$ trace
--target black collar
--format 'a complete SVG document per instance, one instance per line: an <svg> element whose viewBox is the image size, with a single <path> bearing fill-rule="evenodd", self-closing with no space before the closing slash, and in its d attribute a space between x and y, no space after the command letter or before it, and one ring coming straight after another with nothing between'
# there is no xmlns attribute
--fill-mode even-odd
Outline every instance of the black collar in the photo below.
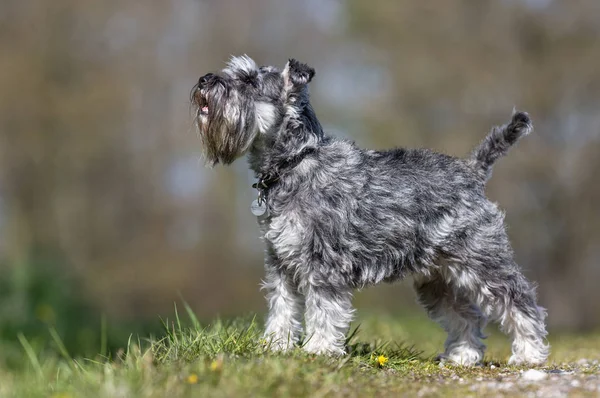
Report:
<svg viewBox="0 0 600 398"><path fill-rule="evenodd" d="M260 194L264 194L270 188L276 184L284 173L284 171L291 170L297 166L309 155L316 153L317 148L312 147L304 149L298 154L284 160L280 165L277 171L269 173L259 173L257 182L252 185L252 187L258 190Z"/></svg>

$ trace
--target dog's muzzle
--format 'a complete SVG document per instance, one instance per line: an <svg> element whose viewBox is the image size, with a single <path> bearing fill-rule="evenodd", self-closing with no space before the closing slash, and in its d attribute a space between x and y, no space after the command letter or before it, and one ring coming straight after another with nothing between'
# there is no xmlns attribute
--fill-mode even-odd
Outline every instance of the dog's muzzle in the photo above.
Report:
<svg viewBox="0 0 600 398"><path fill-rule="evenodd" d="M204 115L208 115L209 110L208 105L206 99L202 94L202 89L206 87L209 82L214 79L216 75L212 73L208 73L205 75L200 77L198 81L197 88L200 92L198 98L198 104L200 109L200 113Z"/></svg>

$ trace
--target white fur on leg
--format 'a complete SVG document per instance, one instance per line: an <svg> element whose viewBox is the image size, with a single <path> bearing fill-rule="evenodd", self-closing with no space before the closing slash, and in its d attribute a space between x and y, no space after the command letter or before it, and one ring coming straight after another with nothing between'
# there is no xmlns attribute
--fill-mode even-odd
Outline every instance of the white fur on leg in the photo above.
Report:
<svg viewBox="0 0 600 398"><path fill-rule="evenodd" d="M354 311L351 305L351 295L350 291L346 291L338 292L326 290L321 290L310 287L306 295L306 341L302 349L308 352L318 354L341 355L345 354L344 346L346 333L353 316Z"/></svg>
<svg viewBox="0 0 600 398"><path fill-rule="evenodd" d="M506 318L504 326L513 336L512 350L513 354L509 360L508 364L535 364L533 365L543 364L547 359L549 355L549 345L544 341L546 333L543 321L545 317L545 310L538 307L541 320L534 320L523 315L523 313L514 310Z"/></svg>
<svg viewBox="0 0 600 398"><path fill-rule="evenodd" d="M535 306L535 299L532 295L527 301L527 295L533 293L520 286L524 291L520 298L519 307L509 297L499 297L493 294L491 289L485 284L477 286L470 282L478 279L466 271L455 268L449 268L446 276L460 286L473 292L472 297L484 314L492 319L499 321L503 332L511 335L513 339L512 348L512 355L509 360L509 364L543 364L549 355L549 345L544 341L547 334L544 321L546 316L546 312L543 308Z"/></svg>
<svg viewBox="0 0 600 398"><path fill-rule="evenodd" d="M302 312L302 301L301 297L285 275L282 275L274 271L270 272L268 271L262 288L268 291L266 298L268 302L269 312L264 335L267 340L271 349L277 351L284 351L293 348L298 340L302 330L301 318Z"/></svg>

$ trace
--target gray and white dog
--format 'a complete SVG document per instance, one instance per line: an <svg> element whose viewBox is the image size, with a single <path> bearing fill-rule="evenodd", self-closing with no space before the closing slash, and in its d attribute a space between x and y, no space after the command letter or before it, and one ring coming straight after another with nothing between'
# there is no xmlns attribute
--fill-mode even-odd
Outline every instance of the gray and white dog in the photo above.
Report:
<svg viewBox="0 0 600 398"><path fill-rule="evenodd" d="M256 175L259 200L255 205L261 230L266 246L266 275L263 286L267 293L269 313L265 332L274 349L286 350L298 343L302 333L302 313L305 321L304 351L320 354L345 354L345 334L353 317L352 291L369 285L399 280L411 274L419 300L433 319L438 321L449 334L441 358L465 365L474 365L483 359L482 329L487 319L498 321L502 330L513 338L510 364L541 364L547 359L549 348L545 341L545 310L536 304L535 288L523 275L515 261L505 229L503 212L486 198L484 191L493 164L521 137L533 130L527 113L514 112L510 123L493 129L467 159L457 158L424 149L365 150L348 141L325 135L309 101L308 84L314 76L314 68L291 59L282 70L271 66L258 67L251 58L233 57L222 72L202 76L192 90L191 99L205 156L210 164L228 164L247 153L250 166Z"/></svg>

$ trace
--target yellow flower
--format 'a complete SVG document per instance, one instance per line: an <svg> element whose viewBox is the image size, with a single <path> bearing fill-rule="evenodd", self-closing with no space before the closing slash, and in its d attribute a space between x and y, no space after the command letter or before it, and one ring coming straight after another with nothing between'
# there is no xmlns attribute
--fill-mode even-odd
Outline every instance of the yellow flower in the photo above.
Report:
<svg viewBox="0 0 600 398"><path fill-rule="evenodd" d="M189 384L197 384L198 382L198 377L194 372L187 377L186 382Z"/></svg>
<svg viewBox="0 0 600 398"><path fill-rule="evenodd" d="M219 371L223 368L222 367L223 361L218 359L213 361L212 362L210 365L210 370L214 372Z"/></svg>
<svg viewBox="0 0 600 398"><path fill-rule="evenodd" d="M378 366L382 367L387 363L389 359L385 356L383 355L379 355L376 359Z"/></svg>

